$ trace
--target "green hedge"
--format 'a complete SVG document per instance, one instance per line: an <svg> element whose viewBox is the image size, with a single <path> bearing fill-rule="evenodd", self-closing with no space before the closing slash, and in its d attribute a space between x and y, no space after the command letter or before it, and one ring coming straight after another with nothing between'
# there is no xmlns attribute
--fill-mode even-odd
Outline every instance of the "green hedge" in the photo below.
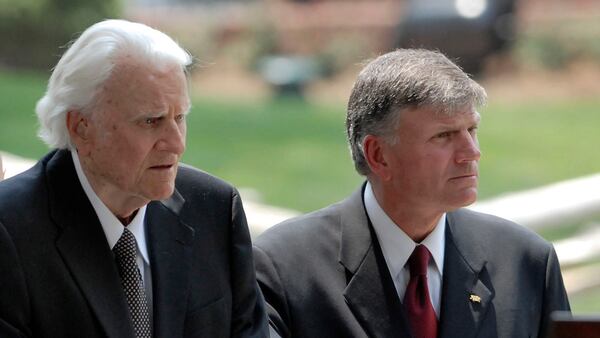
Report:
<svg viewBox="0 0 600 338"><path fill-rule="evenodd" d="M549 22L542 22L524 29L517 41L515 51L519 62L528 65L533 65L549 69L559 69L579 60L587 60L596 63L600 62L600 15L590 15L589 17L579 18L566 18Z"/></svg>
<svg viewBox="0 0 600 338"><path fill-rule="evenodd" d="M64 51L64 47L79 33L92 24L103 19L118 17L121 12L121 5L120 0L0 0L0 54L0 66L15 68L51 69Z"/></svg>

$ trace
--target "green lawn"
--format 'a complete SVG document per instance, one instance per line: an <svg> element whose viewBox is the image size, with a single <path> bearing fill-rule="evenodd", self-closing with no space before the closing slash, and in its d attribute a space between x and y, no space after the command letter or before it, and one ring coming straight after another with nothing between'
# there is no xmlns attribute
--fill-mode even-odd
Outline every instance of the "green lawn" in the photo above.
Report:
<svg viewBox="0 0 600 338"><path fill-rule="evenodd" d="M309 104L292 100L272 102L243 102L232 98L226 101L196 96L188 122L188 145L184 161L221 177L240 187L255 188L268 203L304 211L313 210L343 198L359 186L361 179L354 172L344 138L344 104L334 107ZM596 152L600 139L599 101L572 101L516 103L492 103L481 110L483 120L479 133L483 156L481 164L481 198L491 197L504 192L530 188L556 181L594 173L600 169L600 157ZM48 150L36 137L37 124L34 109L35 103L43 93L48 74L42 75L0 72L0 149L31 158L38 158ZM587 311L600 308L600 291L592 291L589 298L584 294L573 299L573 308L578 311ZM574 227L547 234L554 239L573 232Z"/></svg>
<svg viewBox="0 0 600 338"><path fill-rule="evenodd" d="M481 190L483 197L492 196L500 192L530 188L560 180L596 173L600 170L600 157L597 152L600 136L598 129L600 125L600 98L594 101L573 100L552 102L532 101L528 103L512 104L508 102L491 104L482 111L483 120L480 132L480 141L483 155L481 163Z"/></svg>
<svg viewBox="0 0 600 338"><path fill-rule="evenodd" d="M569 298L571 305L573 311L580 314L594 313L598 314L600 311L599 304L600 306L600 288L596 288L579 294Z"/></svg>
<svg viewBox="0 0 600 338"><path fill-rule="evenodd" d="M324 107L308 106L301 102L292 100L254 104L231 102L217 102L202 97L195 101L194 108L188 119L188 147L183 160L228 180L241 187L251 187L260 192L266 202L305 211L323 206L347 195L358 186L361 179L354 173L344 140L343 110Z"/></svg>
<svg viewBox="0 0 600 338"><path fill-rule="evenodd" d="M36 102L44 94L47 79L45 75L26 73L12 73L0 72L0 149L23 156L34 158L38 158L47 151L46 146L36 137L37 129L37 121L34 110Z"/></svg>

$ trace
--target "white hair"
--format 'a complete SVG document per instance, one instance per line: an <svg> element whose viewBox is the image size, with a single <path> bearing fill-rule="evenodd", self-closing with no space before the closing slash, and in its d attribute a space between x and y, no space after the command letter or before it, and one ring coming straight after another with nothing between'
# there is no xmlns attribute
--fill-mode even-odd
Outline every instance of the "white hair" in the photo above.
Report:
<svg viewBox="0 0 600 338"><path fill-rule="evenodd" d="M166 34L142 24L121 20L106 20L95 24L84 31L72 44L58 62L49 80L46 94L37 102L36 111L40 125L38 135L49 146L53 148L68 148L70 144L70 139L66 123L66 116L68 111L78 111L84 114L89 114L102 85L109 77L120 57L129 56L137 63L157 68L165 64L178 64L184 71L192 62L192 57Z"/></svg>

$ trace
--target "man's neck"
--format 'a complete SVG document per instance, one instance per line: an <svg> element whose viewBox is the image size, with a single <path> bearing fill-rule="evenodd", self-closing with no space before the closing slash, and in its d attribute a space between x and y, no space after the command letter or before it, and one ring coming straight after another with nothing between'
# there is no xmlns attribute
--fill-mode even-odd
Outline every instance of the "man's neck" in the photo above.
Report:
<svg viewBox="0 0 600 338"><path fill-rule="evenodd" d="M125 226L129 225L133 219L134 219L137 214L139 210L140 209L136 209L133 213L125 218L117 217L121 223Z"/></svg>
<svg viewBox="0 0 600 338"><path fill-rule="evenodd" d="M86 173L91 186L94 191L100 199L113 214L125 225L130 223L138 209L150 202L137 196L130 196L124 197L120 191L116 191L110 187L105 185L99 184Z"/></svg>
<svg viewBox="0 0 600 338"><path fill-rule="evenodd" d="M427 209L414 205L404 200L386 193L378 186L372 183L373 192L377 201L383 210L394 223L399 227L415 242L419 243L429 235L433 231L444 213L443 211Z"/></svg>
<svg viewBox="0 0 600 338"><path fill-rule="evenodd" d="M102 179L98 179L94 173L86 168L85 161L80 161L82 170L93 191L109 210L125 225L129 224L134 217L138 209L151 202L138 196L124 194L121 190L108 183L104 182Z"/></svg>

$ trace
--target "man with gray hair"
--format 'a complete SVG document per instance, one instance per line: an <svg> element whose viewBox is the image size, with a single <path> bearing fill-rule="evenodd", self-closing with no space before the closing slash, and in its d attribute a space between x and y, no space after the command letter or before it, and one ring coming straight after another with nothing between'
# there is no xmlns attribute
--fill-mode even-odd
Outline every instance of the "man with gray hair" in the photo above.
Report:
<svg viewBox="0 0 600 338"><path fill-rule="evenodd" d="M348 139L356 170L367 179L360 189L345 200L321 210L287 221L268 230L256 240L254 249L258 280L266 300L271 327L283 337L545 337L551 311L570 309L553 246L531 231L509 221L461 208L475 201L477 193L479 150L476 132L481 118L476 109L485 102L485 90L441 53L424 50L398 50L378 57L368 64L359 75L349 100L346 123Z"/></svg>
<svg viewBox="0 0 600 338"><path fill-rule="evenodd" d="M201 171L178 164L185 148L186 119L190 106L185 69L192 63L191 56L166 35L145 25L121 20L107 20L91 26L72 44L57 64L50 78L46 94L38 103L36 110L40 121L40 136L53 150L28 171L0 183L0 337L264 337L268 335L263 299L255 279L249 234L239 194L232 186Z"/></svg>

